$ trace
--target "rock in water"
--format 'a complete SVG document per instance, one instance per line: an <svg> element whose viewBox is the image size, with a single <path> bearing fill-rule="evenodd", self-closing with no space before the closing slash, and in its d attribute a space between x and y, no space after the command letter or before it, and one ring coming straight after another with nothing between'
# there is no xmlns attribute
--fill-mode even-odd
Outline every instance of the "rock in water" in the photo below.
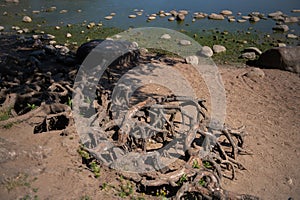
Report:
<svg viewBox="0 0 300 200"><path fill-rule="evenodd" d="M218 20L224 20L225 19L223 15L214 13L210 14L208 17L209 19Z"/></svg>
<svg viewBox="0 0 300 200"><path fill-rule="evenodd" d="M257 22L260 21L260 18L256 16L252 16L249 20L253 22Z"/></svg>
<svg viewBox="0 0 300 200"><path fill-rule="evenodd" d="M91 51L103 42L105 42L105 44L98 50L104 49L105 46L107 50L107 52L99 53L98 57L96 52L91 59L95 58L95 64L100 64L96 62L100 62L101 57L105 58L109 57L114 58L114 61L110 64L113 65L120 65L129 64L134 62L138 60L140 55L140 51L139 50L134 48L132 49L129 47L136 46L134 43L121 41L117 41L100 39L96 39L83 44L79 47L76 53L76 60L81 64L90 53ZM124 50L129 52L122 55L119 55L121 50L124 54Z"/></svg>
<svg viewBox="0 0 300 200"><path fill-rule="evenodd" d="M268 17L271 18L278 18L278 17L283 15L284 14L280 11L276 11L276 12L268 14Z"/></svg>
<svg viewBox="0 0 300 200"><path fill-rule="evenodd" d="M300 74L300 46L297 46L293 47L276 47L268 50L261 55L256 63L260 66L267 68L279 69L296 73Z"/></svg>
<svg viewBox="0 0 300 200"><path fill-rule="evenodd" d="M239 24L240 23L243 23L247 21L244 19L238 19Z"/></svg>
<svg viewBox="0 0 300 200"><path fill-rule="evenodd" d="M295 23L299 22L299 21L298 17L287 17L285 18L284 19L284 23Z"/></svg>
<svg viewBox="0 0 300 200"><path fill-rule="evenodd" d="M175 17L171 17L167 20L170 21L174 21L175 19Z"/></svg>
<svg viewBox="0 0 300 200"><path fill-rule="evenodd" d="M130 18L136 18L136 15L132 14L132 15L127 16Z"/></svg>
<svg viewBox="0 0 300 200"><path fill-rule="evenodd" d="M113 16L109 16L111 15L104 17L106 20L110 20L114 17Z"/></svg>
<svg viewBox="0 0 300 200"><path fill-rule="evenodd" d="M232 15L233 14L232 11L228 10L223 10L223 12L222 10L220 14L225 15Z"/></svg>
<svg viewBox="0 0 300 200"><path fill-rule="evenodd" d="M275 25L277 26L273 27L273 30L287 32L289 29L290 28L286 25Z"/></svg>
<svg viewBox="0 0 300 200"><path fill-rule="evenodd" d="M157 18L154 16L150 16L149 15L148 20L155 20Z"/></svg>
<svg viewBox="0 0 300 200"><path fill-rule="evenodd" d="M184 15L188 15L188 11L186 10L181 10L178 12Z"/></svg>
<svg viewBox="0 0 300 200"><path fill-rule="evenodd" d="M185 17L185 15L181 13L179 13L176 18L178 22L179 21L184 21Z"/></svg>

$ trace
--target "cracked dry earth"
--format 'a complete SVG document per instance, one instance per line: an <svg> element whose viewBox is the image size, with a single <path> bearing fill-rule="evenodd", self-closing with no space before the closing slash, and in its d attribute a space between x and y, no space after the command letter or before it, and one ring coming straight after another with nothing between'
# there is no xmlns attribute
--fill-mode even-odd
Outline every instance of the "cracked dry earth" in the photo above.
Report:
<svg viewBox="0 0 300 200"><path fill-rule="evenodd" d="M245 130L248 134L245 138L245 148L251 151L254 155L240 155L236 158L248 169L237 172L235 180L223 179L223 185L225 189L238 193L255 195L263 199L300 199L300 175L299 171L300 163L300 137L299 133L300 127L300 80L298 75L288 72L269 69L263 69L264 77L251 72L252 67L244 67L218 66L226 89L226 123L233 127L245 126ZM93 174L82 161L82 157L78 154L79 140L75 130L64 133L60 131L53 131L49 133L33 134L33 128L30 124L34 123L35 117L26 122L17 123L10 127L0 129L0 199L110 199L120 199L120 187L122 187L122 181L115 171L101 166L100 178L95 178ZM190 65L178 62L173 66L180 71L195 89L198 96L208 100L207 105L210 109L210 97L204 82L192 69ZM162 199L158 197L134 193L135 198L142 197L146 199ZM146 88L149 92L161 90L160 86L152 85ZM103 188L103 183L108 183L111 187Z"/></svg>

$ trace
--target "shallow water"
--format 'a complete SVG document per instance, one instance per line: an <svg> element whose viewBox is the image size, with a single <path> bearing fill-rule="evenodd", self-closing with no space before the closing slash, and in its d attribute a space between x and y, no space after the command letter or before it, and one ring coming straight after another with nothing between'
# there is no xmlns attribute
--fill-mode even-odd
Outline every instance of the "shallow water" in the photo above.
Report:
<svg viewBox="0 0 300 200"><path fill-rule="evenodd" d="M241 12L244 16L254 11L257 11L266 14L279 10L283 11L287 15L299 16L299 13L291 13L291 9L300 9L300 0L294 0L225 0L227 1L213 0L208 1L200 0L189 0L185 1L179 0L172 0L171 2L167 0L90 0L49 0L45 1L35 0L20 0L19 4L1 2L0 13L7 11L9 16L0 16L1 26L9 26L20 23L23 15L28 15L32 17L34 21L46 20L43 25L61 25L61 23L81 23L85 20L88 22L102 22L104 26L111 27L116 27L124 29L131 27L143 27L147 26L162 27L178 30L182 29L196 32L205 29L216 29L233 31L242 30L246 30L251 27L260 32L265 32L272 33L272 28L276 22L270 19L266 20L262 20L254 24L248 22L240 24L236 22L230 23L227 20L217 21L205 19L192 22L192 13L197 12L204 12L209 14L213 12L218 13L222 10L227 9L231 10L238 20L237 12ZM169 11L173 9L179 10L184 8L190 12L186 19L183 23L169 22L166 17L163 18L157 17L157 19L147 23L147 15L158 12L160 10ZM51 6L56 6L57 10L53 12L42 12L39 14L32 14L32 10L43 10ZM128 18L128 14L135 14L134 9L144 9L143 15L133 19ZM300 28L299 24L290 24L291 31L300 34ZM112 12L116 12L116 16L110 21L103 19ZM59 15L59 11L65 9L69 12ZM82 12L76 12L80 9Z"/></svg>

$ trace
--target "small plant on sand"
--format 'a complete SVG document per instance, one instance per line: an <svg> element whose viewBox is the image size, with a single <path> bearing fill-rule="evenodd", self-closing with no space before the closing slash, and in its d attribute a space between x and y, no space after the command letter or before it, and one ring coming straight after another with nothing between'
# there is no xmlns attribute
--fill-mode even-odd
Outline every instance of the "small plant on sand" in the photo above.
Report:
<svg viewBox="0 0 300 200"><path fill-rule="evenodd" d="M198 184L204 187L206 184L206 182L203 178L201 179L200 179L198 183L200 183Z"/></svg>
<svg viewBox="0 0 300 200"><path fill-rule="evenodd" d="M68 96L67 105L70 107L72 107L72 99L69 97Z"/></svg>
<svg viewBox="0 0 300 200"><path fill-rule="evenodd" d="M82 158L83 163L85 163L94 174L95 178L101 177L100 176L100 167L96 160L90 156L90 154L85 150L83 146L81 146L77 151Z"/></svg>
<svg viewBox="0 0 300 200"><path fill-rule="evenodd" d="M18 200L39 200L39 197L36 195L35 194L32 198L32 196L28 194L23 197Z"/></svg>
<svg viewBox="0 0 300 200"><path fill-rule="evenodd" d="M108 183L104 182L101 186L102 191L103 190L106 190L108 187Z"/></svg>
<svg viewBox="0 0 300 200"><path fill-rule="evenodd" d="M124 179L121 175L120 179L120 183L121 182L119 195L121 198L125 198L125 197L133 195L134 191L134 185L129 181L124 180Z"/></svg>
<svg viewBox="0 0 300 200"><path fill-rule="evenodd" d="M90 163L90 167L92 171L94 174L95 178L101 177L100 176L100 166L95 162L97 161L93 161Z"/></svg>
<svg viewBox="0 0 300 200"><path fill-rule="evenodd" d="M200 166L197 160L194 160L193 162L193 166L191 167L195 168L200 169Z"/></svg>
<svg viewBox="0 0 300 200"><path fill-rule="evenodd" d="M208 169L211 169L212 167L211 163L207 161L203 161L203 166Z"/></svg>
<svg viewBox="0 0 300 200"><path fill-rule="evenodd" d="M8 123L4 125L1 127L5 129L9 129L15 124L13 123Z"/></svg>
<svg viewBox="0 0 300 200"><path fill-rule="evenodd" d="M177 185L181 185L185 182L187 181L187 175L185 174L183 174L180 178L177 183Z"/></svg>
<svg viewBox="0 0 300 200"><path fill-rule="evenodd" d="M86 150L83 150L85 149L81 146L77 151L82 158L86 160L92 159L91 158L89 154Z"/></svg>
<svg viewBox="0 0 300 200"><path fill-rule="evenodd" d="M4 184L7 190L10 191L18 187L23 187L21 186L30 187L30 184L31 186L29 179L28 181L28 176L27 174L23 174L21 173L17 175L17 176L6 179Z"/></svg>
<svg viewBox="0 0 300 200"><path fill-rule="evenodd" d="M81 197L80 200L92 200L92 198L87 195L85 195Z"/></svg>
<svg viewBox="0 0 300 200"><path fill-rule="evenodd" d="M36 109L37 106L35 104L31 104L27 103L27 107L31 109L32 110Z"/></svg>
<svg viewBox="0 0 300 200"><path fill-rule="evenodd" d="M84 100L84 102L90 104L91 102L90 98L87 96Z"/></svg>
<svg viewBox="0 0 300 200"><path fill-rule="evenodd" d="M10 117L10 115L11 109L6 109L8 110L0 111L0 121L4 121L9 119Z"/></svg>
<svg viewBox="0 0 300 200"><path fill-rule="evenodd" d="M160 189L160 190L156 192L156 196L159 197L161 197L162 200L166 200L169 198L166 197L167 193L167 191L164 187L163 189Z"/></svg>

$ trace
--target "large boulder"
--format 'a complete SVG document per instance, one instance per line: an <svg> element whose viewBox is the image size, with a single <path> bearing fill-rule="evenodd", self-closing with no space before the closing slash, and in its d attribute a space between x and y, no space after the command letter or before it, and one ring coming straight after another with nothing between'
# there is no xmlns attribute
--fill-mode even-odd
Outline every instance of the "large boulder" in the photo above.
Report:
<svg viewBox="0 0 300 200"><path fill-rule="evenodd" d="M257 62L258 65L267 68L273 68L294 72L300 74L300 46L295 46L297 47L276 47L268 50L262 54L260 56Z"/></svg>
<svg viewBox="0 0 300 200"><path fill-rule="evenodd" d="M77 49L76 56L76 60L80 63L82 63L90 53L90 52L103 42L105 41L105 45L101 46L101 48L97 49L91 59L96 59L95 61L97 62L97 59L101 59L100 57L102 57L106 59L114 59L116 60L111 60L111 65L128 64L137 61L140 55L140 53L138 49L137 48L137 44L129 42L119 41L108 40L100 39L95 39L97 40L92 40L83 44ZM99 51L105 47L107 50L100 52L98 58L96 52Z"/></svg>

